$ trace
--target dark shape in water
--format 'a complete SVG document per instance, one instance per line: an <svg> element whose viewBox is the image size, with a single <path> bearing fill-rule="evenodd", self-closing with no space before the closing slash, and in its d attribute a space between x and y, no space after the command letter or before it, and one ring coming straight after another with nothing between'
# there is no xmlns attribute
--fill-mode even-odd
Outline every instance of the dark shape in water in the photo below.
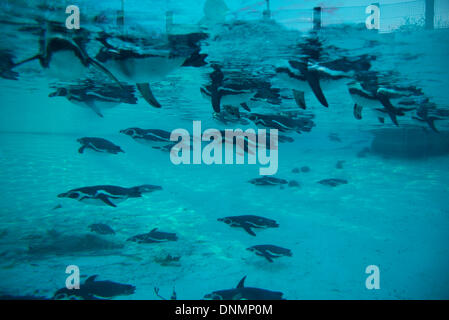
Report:
<svg viewBox="0 0 449 320"><path fill-rule="evenodd" d="M276 177L263 176L263 177L250 180L249 181L251 184L259 186L272 186L279 185L288 184L288 181L284 179L274 178Z"/></svg>
<svg viewBox="0 0 449 320"><path fill-rule="evenodd" d="M117 154L120 152L124 153L120 146L118 146L107 140L102 138L90 137L86 137L76 140L83 145L79 148L78 153L83 153L86 148L91 149L98 152L105 153Z"/></svg>
<svg viewBox="0 0 449 320"><path fill-rule="evenodd" d="M292 253L290 249L288 249L273 245L257 245L247 248L247 250L248 250L255 253L256 255L261 256L267 259L270 263L273 262L273 258L278 258L283 256L287 256L291 257Z"/></svg>
<svg viewBox="0 0 449 320"><path fill-rule="evenodd" d="M370 152L370 148L366 147L365 148L358 152L357 155L358 158L365 158L368 153Z"/></svg>
<svg viewBox="0 0 449 320"><path fill-rule="evenodd" d="M343 164L347 161L342 160L338 160L340 161L337 161L336 166L337 169L343 169Z"/></svg>
<svg viewBox="0 0 449 320"><path fill-rule="evenodd" d="M274 220L258 216L252 215L243 215L241 216L231 216L217 219L217 220L225 223L232 227L239 227L244 229L248 233L253 236L257 236L251 228L261 229L272 228L276 228L280 225Z"/></svg>
<svg viewBox="0 0 449 320"><path fill-rule="evenodd" d="M98 236L92 234L74 235L61 235L57 233L49 234L38 242L35 238L29 246L28 253L34 255L65 255L83 252L88 253L93 252L97 253L102 250L111 250L123 248L123 244L119 244L111 241L106 240Z"/></svg>
<svg viewBox="0 0 449 320"><path fill-rule="evenodd" d="M112 298L117 296L130 295L134 294L136 287L132 285L127 284L123 284L111 281L96 281L97 275L93 275L86 279L84 283L80 285L80 289L71 289L64 288L57 290L54 295L53 299L77 299L88 300L107 299Z"/></svg>
<svg viewBox="0 0 449 320"><path fill-rule="evenodd" d="M354 114L355 119L360 120L362 119L362 112L363 106L357 105L359 104L354 104L353 114Z"/></svg>
<svg viewBox="0 0 449 320"><path fill-rule="evenodd" d="M241 279L236 288L224 290L215 291L210 294L206 294L203 299L212 300L285 300L282 298L283 292L277 292L259 288L249 287L245 287L244 283L246 276Z"/></svg>
<svg viewBox="0 0 449 320"><path fill-rule="evenodd" d="M155 228L148 233L137 235L129 238L127 241L131 241L139 243L155 243L173 241L177 241L178 239L176 233L170 233L157 231L158 228Z"/></svg>
<svg viewBox="0 0 449 320"><path fill-rule="evenodd" d="M338 142L342 142L342 141L338 135L337 133L331 133L330 135L329 133L328 139L329 137L330 141Z"/></svg>
<svg viewBox="0 0 449 320"><path fill-rule="evenodd" d="M348 182L347 180L341 179L325 179L318 182L320 184L329 186L334 187L344 184L347 184Z"/></svg>
<svg viewBox="0 0 449 320"><path fill-rule="evenodd" d="M1 50L0 53L0 77L5 79L14 80L18 80L19 73L12 71L12 68L14 68L15 64L13 61L14 56L9 51L5 51Z"/></svg>
<svg viewBox="0 0 449 320"><path fill-rule="evenodd" d="M301 168L301 172L306 173L311 171L309 167L308 166L304 166L302 167Z"/></svg>
<svg viewBox="0 0 449 320"><path fill-rule="evenodd" d="M159 257L154 258L154 261L162 266L180 266L179 261L181 257L179 256L173 256L169 254L164 257L163 258Z"/></svg>
<svg viewBox="0 0 449 320"><path fill-rule="evenodd" d="M300 187L300 186L299 182L295 181L296 180L291 180L288 184L289 187Z"/></svg>
<svg viewBox="0 0 449 320"><path fill-rule="evenodd" d="M99 234L106 235L111 234L115 234L115 232L109 225L100 223L96 223L98 224L93 224L89 225L90 232L91 231Z"/></svg>
<svg viewBox="0 0 449 320"><path fill-rule="evenodd" d="M402 129L386 129L373 131L374 137L371 146L372 153L390 157L403 158L422 158L434 156L439 156L449 154L449 133L447 132L436 133L429 130L424 130L421 128L406 128Z"/></svg>

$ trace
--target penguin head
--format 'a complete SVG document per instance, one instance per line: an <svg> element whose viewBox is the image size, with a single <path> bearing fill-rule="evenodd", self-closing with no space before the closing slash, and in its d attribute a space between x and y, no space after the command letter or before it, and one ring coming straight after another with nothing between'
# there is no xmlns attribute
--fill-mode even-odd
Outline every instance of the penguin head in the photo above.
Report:
<svg viewBox="0 0 449 320"><path fill-rule="evenodd" d="M258 116L255 114L250 114L248 118L249 120L253 121L253 122L258 120Z"/></svg>
<svg viewBox="0 0 449 320"><path fill-rule="evenodd" d="M127 135L133 137L137 135L137 128L127 128L129 129L120 130L120 133L126 134Z"/></svg>
<svg viewBox="0 0 449 320"><path fill-rule="evenodd" d="M225 224L231 225L232 223L232 219L231 219L227 217L225 218L220 218L216 220L219 221L226 223Z"/></svg>
<svg viewBox="0 0 449 320"><path fill-rule="evenodd" d="M78 199L80 197L80 193L75 191L70 191L68 192L59 194L58 197L59 198L65 198Z"/></svg>
<svg viewBox="0 0 449 320"><path fill-rule="evenodd" d="M66 88L59 88L54 92L49 94L49 97L62 96L67 96L68 91L67 90Z"/></svg>

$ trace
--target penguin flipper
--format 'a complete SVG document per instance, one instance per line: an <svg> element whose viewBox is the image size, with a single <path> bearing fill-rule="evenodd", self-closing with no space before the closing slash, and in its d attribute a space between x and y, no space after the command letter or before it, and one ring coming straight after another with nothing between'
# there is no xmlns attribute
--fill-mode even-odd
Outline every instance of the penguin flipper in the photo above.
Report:
<svg viewBox="0 0 449 320"><path fill-rule="evenodd" d="M382 117L378 117L379 122L383 124L385 123L385 119Z"/></svg>
<svg viewBox="0 0 449 320"><path fill-rule="evenodd" d="M121 83L119 81L111 72L98 62L95 60L89 57L87 57L88 62L98 69L99 70L104 73L112 80L118 84L121 89L125 90L125 89Z"/></svg>
<svg viewBox="0 0 449 320"><path fill-rule="evenodd" d="M253 236L257 236L256 235L253 230L252 230L250 225L246 224L242 224L242 228L248 233Z"/></svg>
<svg viewBox="0 0 449 320"><path fill-rule="evenodd" d="M251 112L251 110L246 102L242 102L244 103L241 103L241 105L243 108L244 109L249 112Z"/></svg>
<svg viewBox="0 0 449 320"><path fill-rule="evenodd" d="M104 117L103 114L102 114L100 109L96 106L94 101L87 101L86 103L89 107L91 109L99 116L103 118Z"/></svg>
<svg viewBox="0 0 449 320"><path fill-rule="evenodd" d="M78 150L78 151L81 155L86 147L84 144L83 146L81 146Z"/></svg>
<svg viewBox="0 0 449 320"><path fill-rule="evenodd" d="M315 72L309 72L307 78L308 83L316 97L323 106L327 107L329 106L324 94L320 85L318 74Z"/></svg>
<svg viewBox="0 0 449 320"><path fill-rule="evenodd" d="M272 258L267 254L264 254L264 256L271 264L273 262Z"/></svg>
<svg viewBox="0 0 449 320"><path fill-rule="evenodd" d="M156 108L161 108L161 106L154 96L151 90L149 83L137 83L136 85L139 91L142 95L145 100L152 106Z"/></svg>
<svg viewBox="0 0 449 320"><path fill-rule="evenodd" d="M355 104L354 107L353 112L355 119L360 120L362 119L362 111L363 107L357 104Z"/></svg>
<svg viewBox="0 0 449 320"><path fill-rule="evenodd" d="M106 195L102 194L98 195L97 198L101 200L107 205L113 207L118 207L113 203L112 203Z"/></svg>
<svg viewBox="0 0 449 320"><path fill-rule="evenodd" d="M440 119L435 117L431 117L429 118L428 118L427 122L429 126L434 132L439 133L440 133L436 127L434 121L436 120L440 120Z"/></svg>
<svg viewBox="0 0 449 320"><path fill-rule="evenodd" d="M215 92L213 92L211 96L211 100L213 109L216 113L220 113L221 105L220 107L221 102L221 98L219 94Z"/></svg>
<svg viewBox="0 0 449 320"><path fill-rule="evenodd" d="M398 123L397 118L395 112L395 108L391 103L389 98L383 94L379 94L378 97L379 100L386 110L392 121L397 127L398 125Z"/></svg>
<svg viewBox="0 0 449 320"><path fill-rule="evenodd" d="M304 96L304 92L302 91L296 90L294 89L292 90L294 98L296 103L300 108L305 110L306 109L306 105Z"/></svg>

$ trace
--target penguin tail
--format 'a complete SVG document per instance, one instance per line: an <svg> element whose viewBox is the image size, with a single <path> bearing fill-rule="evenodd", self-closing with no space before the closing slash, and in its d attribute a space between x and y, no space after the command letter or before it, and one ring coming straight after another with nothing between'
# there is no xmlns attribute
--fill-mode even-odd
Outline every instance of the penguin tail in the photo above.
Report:
<svg viewBox="0 0 449 320"><path fill-rule="evenodd" d="M157 101L151 90L149 83L137 83L136 85L139 91L142 95L145 100L152 106L156 108L161 108L161 104Z"/></svg>
<svg viewBox="0 0 449 320"><path fill-rule="evenodd" d="M440 133L436 127L434 121L437 120L441 120L440 118L434 117L429 117L427 122L429 126L434 132L439 133Z"/></svg>

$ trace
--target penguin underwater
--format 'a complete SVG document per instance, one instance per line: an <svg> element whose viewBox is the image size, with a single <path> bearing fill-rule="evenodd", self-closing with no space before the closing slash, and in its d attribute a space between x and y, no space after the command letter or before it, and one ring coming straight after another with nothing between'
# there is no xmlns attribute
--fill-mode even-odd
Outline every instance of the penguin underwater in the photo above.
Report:
<svg viewBox="0 0 449 320"><path fill-rule="evenodd" d="M57 290L52 299L59 300L65 299L76 300L102 300L112 298L116 296L130 295L134 294L136 287L132 285L119 283L107 280L105 281L99 281L95 279L99 276L98 275L94 275L87 278L83 284L81 284L79 289L72 290L65 288Z"/></svg>
<svg viewBox="0 0 449 320"><path fill-rule="evenodd" d="M150 86L150 81L159 81L165 78L168 74L181 67L200 67L206 64L204 61L207 55L199 53L200 49L197 43L207 37L208 34L198 33L183 35L169 35L168 51L160 48L151 49L144 53L140 52L136 49L129 49L129 45L133 45L138 39L127 38L122 40L128 45L127 48L118 48L112 45L108 41L109 35L104 33L97 39L103 46L96 56L96 59L115 72L122 78L129 82L135 83L143 98L152 106L156 108L161 108L161 105L155 97ZM182 48L173 47L176 45Z"/></svg>
<svg viewBox="0 0 449 320"><path fill-rule="evenodd" d="M64 97L73 104L89 108L93 111L100 117L104 118L102 111L103 108L112 108L122 103L133 104L137 104L137 100L134 94L134 88L128 85L122 86L123 90L116 90L115 86L107 84L98 85L91 80L88 80L80 84L58 87L55 92L50 93L48 97Z"/></svg>
<svg viewBox="0 0 449 320"><path fill-rule="evenodd" d="M270 228L276 228L280 225L274 220L258 216L252 215L243 215L241 216L233 216L222 218L217 219L217 220L225 223L232 227L238 227L242 228L249 234L253 236L257 236L251 228L263 229Z"/></svg>
<svg viewBox="0 0 449 320"><path fill-rule="evenodd" d="M271 291L269 290L251 287L245 287L244 283L246 278L246 276L241 279L236 288L224 290L218 290L204 296L204 300L285 300L282 292Z"/></svg>
<svg viewBox="0 0 449 320"><path fill-rule="evenodd" d="M272 263L274 258L278 258L284 256L292 257L292 253L290 249L288 249L273 245L256 245L251 247L247 248L247 250L255 253L256 255L261 256L265 258L271 263Z"/></svg>
<svg viewBox="0 0 449 320"><path fill-rule="evenodd" d="M48 37L46 35L39 41L40 45L40 52L31 57L14 64L14 68L34 60L38 60L43 69L50 70L50 74L61 80L76 80L85 76L86 71L89 66L92 66L105 74L122 88L122 85L113 74L100 63L88 56L79 38L69 39L60 36Z"/></svg>
<svg viewBox="0 0 449 320"><path fill-rule="evenodd" d="M116 203L131 198L136 198L141 197L143 193L148 193L163 189L162 187L153 185L144 185L128 188L109 185L101 185L97 186L84 187L70 190L67 192L59 194L57 198L68 198L80 201L84 203L88 203L100 205L106 205L112 207L117 207Z"/></svg>
<svg viewBox="0 0 449 320"><path fill-rule="evenodd" d="M83 153L85 149L91 149L98 152L105 153L117 154L120 152L124 153L120 146L118 146L107 140L102 138L89 137L85 137L77 140L82 145L79 149L78 151L79 153Z"/></svg>

